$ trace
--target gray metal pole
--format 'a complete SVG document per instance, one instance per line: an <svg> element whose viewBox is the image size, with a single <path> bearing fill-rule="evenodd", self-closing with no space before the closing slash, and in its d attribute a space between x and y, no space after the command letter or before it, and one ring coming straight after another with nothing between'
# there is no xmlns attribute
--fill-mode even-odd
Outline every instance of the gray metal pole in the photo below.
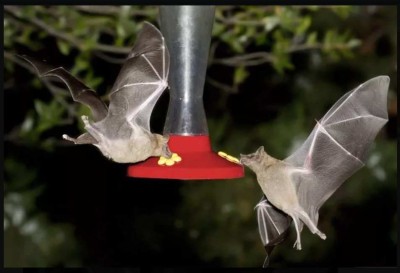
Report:
<svg viewBox="0 0 400 273"><path fill-rule="evenodd" d="M168 111L164 129L164 134L188 135L208 135L208 128L203 103L203 91L211 38L211 33L214 19L215 7L211 6L160 6L160 19L161 31L165 37L166 43L170 53L170 70L169 75L170 99Z"/></svg>

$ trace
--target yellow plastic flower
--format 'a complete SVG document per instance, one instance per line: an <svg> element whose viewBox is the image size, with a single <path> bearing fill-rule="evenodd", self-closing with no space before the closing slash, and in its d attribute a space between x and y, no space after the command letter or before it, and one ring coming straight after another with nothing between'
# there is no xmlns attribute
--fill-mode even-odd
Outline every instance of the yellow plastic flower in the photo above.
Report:
<svg viewBox="0 0 400 273"><path fill-rule="evenodd" d="M158 165L161 165L172 166L177 162L178 162L182 161L182 159L177 153L173 153L170 159L161 156L158 161Z"/></svg>
<svg viewBox="0 0 400 273"><path fill-rule="evenodd" d="M240 163L239 159L230 155L229 155L226 153L222 151L219 151L218 154L220 156L223 158L224 158L229 161L237 164L241 164Z"/></svg>

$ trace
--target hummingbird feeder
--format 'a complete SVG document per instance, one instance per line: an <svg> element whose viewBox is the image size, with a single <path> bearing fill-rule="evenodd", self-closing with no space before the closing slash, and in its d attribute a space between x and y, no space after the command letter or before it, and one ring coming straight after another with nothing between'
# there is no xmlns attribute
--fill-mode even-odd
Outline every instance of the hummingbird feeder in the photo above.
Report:
<svg viewBox="0 0 400 273"><path fill-rule="evenodd" d="M159 166L158 158L152 157L145 161L128 167L128 176L135 177L190 180L211 179L230 179L243 177L244 173L243 166L233 162L213 152L210 141L206 117L203 104L203 92L213 23L214 19L215 7L209 6L160 6L160 22L161 30L170 53L170 70L169 74L170 98L164 129L164 135L170 135L168 144L171 151L178 154L182 160L171 166Z"/></svg>

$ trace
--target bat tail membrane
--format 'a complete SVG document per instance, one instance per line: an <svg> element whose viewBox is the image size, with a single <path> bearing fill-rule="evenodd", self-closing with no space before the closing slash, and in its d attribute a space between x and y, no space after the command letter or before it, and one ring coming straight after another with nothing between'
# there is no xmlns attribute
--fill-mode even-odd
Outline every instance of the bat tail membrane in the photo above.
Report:
<svg viewBox="0 0 400 273"><path fill-rule="evenodd" d="M35 69L37 73L40 77L46 77L51 76L56 77L63 81L67 86L71 94L74 101L82 103L90 108L93 116L94 121L99 121L105 118L108 112L107 107L94 90L93 90L88 87L78 79L72 75L62 67L58 67L56 68L49 65L46 62L38 60L32 57L16 55L23 59L32 65Z"/></svg>
<svg viewBox="0 0 400 273"><path fill-rule="evenodd" d="M275 246L280 244L286 239L288 235L288 231L291 223L291 219L288 215L274 207L268 200L264 195L260 201L256 206L258 225L259 233L267 254L263 267L268 266L271 254Z"/></svg>

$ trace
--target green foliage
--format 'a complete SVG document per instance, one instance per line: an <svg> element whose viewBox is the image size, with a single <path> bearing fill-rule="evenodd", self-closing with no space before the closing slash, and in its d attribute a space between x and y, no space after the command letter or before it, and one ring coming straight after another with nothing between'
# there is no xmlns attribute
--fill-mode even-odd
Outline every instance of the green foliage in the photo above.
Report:
<svg viewBox="0 0 400 273"><path fill-rule="evenodd" d="M45 214L38 211L35 204L37 197L41 194L43 187L31 187L36 178L36 170L28 167L15 158L9 157L5 159L4 165L6 181L5 180L4 209L4 247L5 251L4 260L5 267L44 267L51 266L61 263L67 266L75 266L80 265L76 255L78 244L73 235L73 227L69 224L54 224L50 222Z"/></svg>
<svg viewBox="0 0 400 273"><path fill-rule="evenodd" d="M247 62L243 60L244 58L236 58L236 62L229 62L229 66L244 67L264 63L270 63L279 74L283 74L285 71L294 69L292 61L292 54L296 52L308 50L320 50L336 62L343 57L349 58L352 57L351 51L360 44L359 40L352 37L349 32L338 32L333 29L321 31L315 29L314 20L314 16L323 9L328 9L344 20L353 13L356 8L350 7L332 7L326 8L314 6L298 7L299 6L255 7L222 7L216 10L216 19L213 34L214 40L222 42L232 50L233 55L245 56L251 52L244 50L252 45L260 47L264 52L268 52L269 58L261 57L258 59ZM235 72L233 80L233 86L238 85L237 77ZM217 64L225 61L223 59L216 59ZM328 26L333 28L336 26Z"/></svg>
<svg viewBox="0 0 400 273"><path fill-rule="evenodd" d="M237 85L243 83L249 75L249 74L246 69L242 66L235 68L234 77L234 84Z"/></svg>
<svg viewBox="0 0 400 273"><path fill-rule="evenodd" d="M21 125L18 136L25 141L30 145L39 145L46 149L53 149L53 139L48 139L44 141L41 139L41 135L46 131L55 127L63 124L63 116L66 110L57 100L53 100L48 103L38 100L34 100L34 111L30 111Z"/></svg>
<svg viewBox="0 0 400 273"><path fill-rule="evenodd" d="M294 68L291 62L290 61L290 57L288 52L290 48L290 41L284 37L282 32L277 30L274 34L275 43L273 45L272 51L274 58L273 65L276 70L281 74L283 73L285 69L292 69Z"/></svg>

